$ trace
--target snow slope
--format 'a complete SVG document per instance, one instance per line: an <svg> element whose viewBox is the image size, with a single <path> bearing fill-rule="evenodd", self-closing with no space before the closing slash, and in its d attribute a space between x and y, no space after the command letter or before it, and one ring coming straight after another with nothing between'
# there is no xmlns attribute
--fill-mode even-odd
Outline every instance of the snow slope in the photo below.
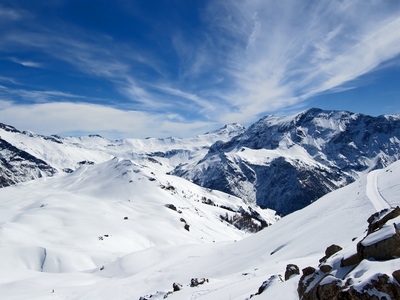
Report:
<svg viewBox="0 0 400 300"><path fill-rule="evenodd" d="M269 280L269 287L264 293L251 299L297 299L298 276L284 282L280 280L288 263L295 263L301 268L315 264L324 254L326 247L334 243L343 247L345 251L354 250L354 237L359 242L364 236L368 217L379 208L377 191L389 206L400 205L400 161L385 169L361 178L352 184L326 195L312 204L283 218L278 222L256 234L243 238L244 234L218 219L217 207L206 205L195 200L205 196L220 204L241 205L240 200L218 192L205 190L191 185L182 179L155 172L151 169L125 160L115 159L107 163L82 167L74 173L20 184L0 190L1 207L0 212L0 293L3 299L134 299L151 294L153 299L163 299L175 281L182 284L183 290L168 295L168 299L245 299L256 292L262 282ZM400 258L386 262L362 262L353 277L372 276L379 271L400 269ZM204 278L210 281L196 287L189 287L191 278ZM189 233L182 228L181 216L191 225ZM181 210L182 214L164 207L171 202ZM175 186L176 192L160 187Z"/></svg>

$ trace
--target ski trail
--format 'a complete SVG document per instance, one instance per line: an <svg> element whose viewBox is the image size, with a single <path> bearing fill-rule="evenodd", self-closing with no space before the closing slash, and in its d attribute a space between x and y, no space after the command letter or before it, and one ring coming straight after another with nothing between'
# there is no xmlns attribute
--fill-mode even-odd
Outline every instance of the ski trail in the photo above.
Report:
<svg viewBox="0 0 400 300"><path fill-rule="evenodd" d="M376 211L380 211L384 209L390 208L390 206L387 201L383 198L379 191L378 186L378 174L379 170L376 170L369 173L368 173L366 189L366 194L369 199L375 208Z"/></svg>

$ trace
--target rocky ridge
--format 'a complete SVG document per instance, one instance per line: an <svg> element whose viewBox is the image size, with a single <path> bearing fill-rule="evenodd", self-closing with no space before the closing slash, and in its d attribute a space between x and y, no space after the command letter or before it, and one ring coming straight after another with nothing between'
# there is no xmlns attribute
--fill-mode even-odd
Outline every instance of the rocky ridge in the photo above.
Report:
<svg viewBox="0 0 400 300"><path fill-rule="evenodd" d="M283 214L287 214L304 207L327 193L350 183L371 170L383 168L400 158L400 117L396 115L374 117L342 111L325 111L318 109L310 109L291 117L266 116L227 142L218 142L211 146L206 156L199 161L192 164L182 164L175 169L173 174L184 177L202 186L219 190L236 195L250 202L254 202L263 207L269 207Z"/></svg>

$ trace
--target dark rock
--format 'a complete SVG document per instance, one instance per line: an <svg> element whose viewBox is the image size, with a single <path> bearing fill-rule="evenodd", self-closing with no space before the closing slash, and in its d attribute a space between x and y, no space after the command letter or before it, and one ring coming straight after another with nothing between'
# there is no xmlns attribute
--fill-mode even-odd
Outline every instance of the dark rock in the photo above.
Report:
<svg viewBox="0 0 400 300"><path fill-rule="evenodd" d="M165 204L166 207L172 210L177 211L177 209L175 205L171 204Z"/></svg>
<svg viewBox="0 0 400 300"><path fill-rule="evenodd" d="M199 285L201 285L207 282L209 282L209 280L205 278L192 278L191 280L190 287L195 287Z"/></svg>
<svg viewBox="0 0 400 300"><path fill-rule="evenodd" d="M390 237L368 246L363 245L364 240L360 241L357 245L357 251L360 258L365 259L370 259L372 258L376 260L388 260L400 257L400 234L397 228L396 224L393 224L395 233Z"/></svg>
<svg viewBox="0 0 400 300"><path fill-rule="evenodd" d="M385 209L370 216L367 220L369 224L368 229L368 234L370 234L379 228L382 228L384 224L386 224L388 220L393 219L400 215L400 208L398 205L396 208L392 209Z"/></svg>
<svg viewBox="0 0 400 300"><path fill-rule="evenodd" d="M290 279L292 275L298 275L300 274L299 267L296 265L292 264L288 264L286 268L285 275L285 281L289 280Z"/></svg>
<svg viewBox="0 0 400 300"><path fill-rule="evenodd" d="M319 275L313 267L307 267L303 269L302 268L302 273L303 273L299 281L298 287L297 289L300 299L302 299L308 287L312 284L314 284L314 281L318 280Z"/></svg>
<svg viewBox="0 0 400 300"><path fill-rule="evenodd" d="M261 286L259 287L258 292L254 295L259 295L263 293L271 284L274 280L278 279L278 275L272 275L270 278L263 282Z"/></svg>
<svg viewBox="0 0 400 300"><path fill-rule="evenodd" d="M336 295L341 291L342 287L342 280L339 279L331 275L327 275L323 280L310 291L312 294L315 293L317 297L312 299L324 300L328 300L335 299ZM324 284L324 280L328 279L328 282Z"/></svg>
<svg viewBox="0 0 400 300"><path fill-rule="evenodd" d="M327 249L325 251L325 256L319 260L320 263L324 262L328 258L332 256L334 254L343 249L340 246L333 244L331 246L327 247Z"/></svg>
<svg viewBox="0 0 400 300"><path fill-rule="evenodd" d="M302 270L303 276L307 276L313 274L316 270L315 268L308 266L310 267L307 267L303 269Z"/></svg>
<svg viewBox="0 0 400 300"><path fill-rule="evenodd" d="M328 265L324 264L326 265L321 265L320 268L321 271L325 273L327 273L331 271L332 270L332 266Z"/></svg>
<svg viewBox="0 0 400 300"><path fill-rule="evenodd" d="M340 265L341 267L345 267L359 264L361 261L362 260L358 254L359 253L356 253L347 258L343 258Z"/></svg>
<svg viewBox="0 0 400 300"><path fill-rule="evenodd" d="M336 299L339 300L367 300L400 299L400 286L396 283L391 281L388 275L384 274L379 274L376 279L372 279L363 286L358 285L357 290L352 286L339 292ZM384 296L380 297L376 296L378 294L386 294L389 298Z"/></svg>
<svg viewBox="0 0 400 300"><path fill-rule="evenodd" d="M327 258L331 257L334 254L343 249L341 248L343 247L341 247L337 245L334 244L330 246L326 249L325 254Z"/></svg>
<svg viewBox="0 0 400 300"><path fill-rule="evenodd" d="M185 224L184 227L185 230L190 231L189 228L190 230L190 225L189 224Z"/></svg>
<svg viewBox="0 0 400 300"><path fill-rule="evenodd" d="M393 272L392 275L395 280L400 284L400 270L397 270Z"/></svg>
<svg viewBox="0 0 400 300"><path fill-rule="evenodd" d="M173 290L174 292L179 291L182 289L182 285L178 283L173 283Z"/></svg>
<svg viewBox="0 0 400 300"><path fill-rule="evenodd" d="M81 161L76 164L80 165L92 165L96 164L92 161L84 160L85 161Z"/></svg>

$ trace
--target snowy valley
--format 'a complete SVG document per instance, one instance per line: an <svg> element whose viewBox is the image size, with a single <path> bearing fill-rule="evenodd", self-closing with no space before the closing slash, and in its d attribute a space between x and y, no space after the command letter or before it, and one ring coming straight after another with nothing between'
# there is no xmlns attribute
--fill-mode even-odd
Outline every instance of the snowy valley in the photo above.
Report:
<svg viewBox="0 0 400 300"><path fill-rule="evenodd" d="M396 115L375 118L359 114L312 109L290 117L267 116L246 129L238 124L230 124L218 130L187 139L169 138L128 139L112 141L97 135L82 137L44 136L0 124L0 293L2 299L270 299L394 299L400 295L400 251L400 220L394 208L400 204L400 117ZM336 245L332 254L324 252L330 245Z"/></svg>

